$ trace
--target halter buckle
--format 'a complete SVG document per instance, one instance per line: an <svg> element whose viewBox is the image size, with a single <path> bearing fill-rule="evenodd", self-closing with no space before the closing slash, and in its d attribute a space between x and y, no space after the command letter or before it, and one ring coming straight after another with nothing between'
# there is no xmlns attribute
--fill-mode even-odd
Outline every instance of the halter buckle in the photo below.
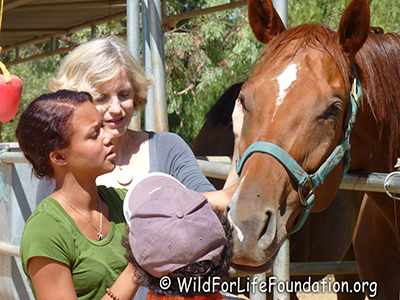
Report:
<svg viewBox="0 0 400 300"><path fill-rule="evenodd" d="M301 204L306 207L307 206L309 205L308 201L314 194L314 189L312 182L310 174L307 181L303 186L299 185L298 188L298 193ZM308 184L310 189L308 193L304 196L303 193L303 187L307 185L308 182Z"/></svg>

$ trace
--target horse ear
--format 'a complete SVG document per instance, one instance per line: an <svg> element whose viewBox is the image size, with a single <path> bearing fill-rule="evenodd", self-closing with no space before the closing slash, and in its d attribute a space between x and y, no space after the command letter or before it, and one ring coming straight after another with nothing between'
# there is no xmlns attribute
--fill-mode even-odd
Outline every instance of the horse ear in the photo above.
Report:
<svg viewBox="0 0 400 300"><path fill-rule="evenodd" d="M353 64L357 51L361 48L367 38L370 31L370 15L369 0L353 0L348 6L344 12L342 16L337 35L338 40L348 60L350 66Z"/></svg>
<svg viewBox="0 0 400 300"><path fill-rule="evenodd" d="M260 42L266 44L274 37L282 32L286 29L281 19L275 9L271 0L248 0L248 12L249 22L256 37Z"/></svg>

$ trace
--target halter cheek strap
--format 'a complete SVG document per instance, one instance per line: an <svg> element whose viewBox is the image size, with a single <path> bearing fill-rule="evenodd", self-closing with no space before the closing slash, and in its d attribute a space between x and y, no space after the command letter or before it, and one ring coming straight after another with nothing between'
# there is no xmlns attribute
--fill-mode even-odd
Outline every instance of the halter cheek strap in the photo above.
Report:
<svg viewBox="0 0 400 300"><path fill-rule="evenodd" d="M343 166L342 180L350 165L350 135L357 113L361 98L361 88L359 82L354 78L350 98L345 129L345 135L327 159L314 174L309 175L285 150L274 144L262 141L256 142L248 147L241 158L238 156L236 162L236 171L239 176L247 159L254 153L263 153L271 155L281 163L298 185L298 192L300 201L303 206L302 211L298 218L297 223L286 233L289 235L298 231L304 224L314 204L315 197L314 192L315 188L322 184L327 176L345 156L344 168ZM305 197L303 193L303 189L307 184L310 190ZM355 69L353 65L353 73L355 76Z"/></svg>

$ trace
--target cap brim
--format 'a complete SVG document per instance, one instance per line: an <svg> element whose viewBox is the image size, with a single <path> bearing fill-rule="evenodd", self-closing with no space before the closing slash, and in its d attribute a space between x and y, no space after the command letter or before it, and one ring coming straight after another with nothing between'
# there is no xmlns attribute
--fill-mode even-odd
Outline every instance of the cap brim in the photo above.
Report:
<svg viewBox="0 0 400 300"><path fill-rule="evenodd" d="M127 193L123 204L123 208L125 219L128 225L130 225L131 215L133 214L130 212L134 211L143 204L146 200L148 195L162 187L169 186L179 188L186 188L183 184L169 174L158 172L152 172L145 177L130 188Z"/></svg>

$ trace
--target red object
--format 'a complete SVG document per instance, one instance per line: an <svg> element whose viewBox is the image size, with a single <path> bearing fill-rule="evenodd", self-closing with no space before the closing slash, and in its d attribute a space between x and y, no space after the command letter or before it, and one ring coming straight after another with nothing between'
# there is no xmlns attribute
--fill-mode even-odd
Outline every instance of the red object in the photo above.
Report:
<svg viewBox="0 0 400 300"><path fill-rule="evenodd" d="M0 122L7 122L11 120L17 113L21 98L23 86L21 80L16 76L11 74L11 81L7 83L4 75L0 74Z"/></svg>

